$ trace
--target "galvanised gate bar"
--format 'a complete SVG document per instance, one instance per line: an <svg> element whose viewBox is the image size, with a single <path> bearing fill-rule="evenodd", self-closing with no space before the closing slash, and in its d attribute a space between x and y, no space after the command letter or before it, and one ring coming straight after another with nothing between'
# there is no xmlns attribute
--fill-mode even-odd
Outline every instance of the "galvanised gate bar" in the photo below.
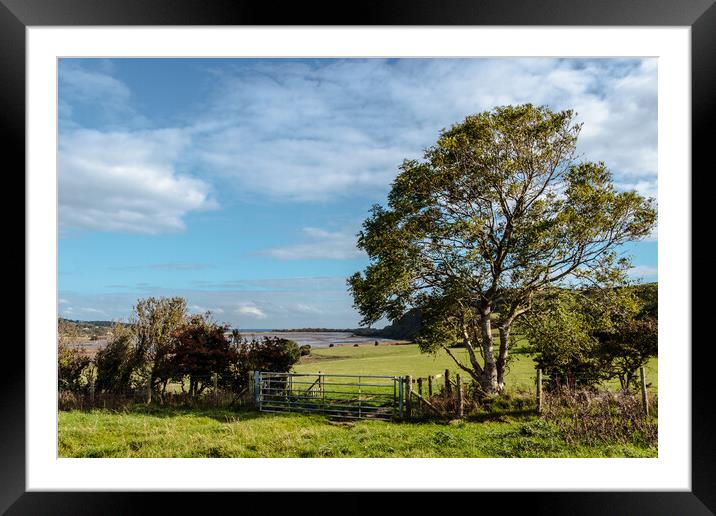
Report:
<svg viewBox="0 0 716 516"><path fill-rule="evenodd" d="M399 418L403 416L403 378L391 376L324 374L320 373L281 373L256 371L254 375L254 392L256 405L262 412L313 412L341 418L358 419L374 418L383 419Z"/></svg>

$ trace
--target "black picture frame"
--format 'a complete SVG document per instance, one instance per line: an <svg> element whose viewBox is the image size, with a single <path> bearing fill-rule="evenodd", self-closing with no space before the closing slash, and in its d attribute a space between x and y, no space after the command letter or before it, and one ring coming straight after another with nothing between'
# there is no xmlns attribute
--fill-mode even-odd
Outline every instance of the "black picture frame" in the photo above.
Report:
<svg viewBox="0 0 716 516"><path fill-rule="evenodd" d="M445 1L409 0L372 2L338 8L339 3L288 3L280 8L271 3L217 0L0 0L0 128L6 148L4 164L15 163L13 170L25 169L25 29L30 26L196 25L404 25L687 26L691 27L692 119L692 191L697 193L714 165L707 163L711 143L707 126L716 118L716 7L713 0L599 0L455 0ZM25 492L25 356L23 348L14 346L4 360L15 365L0 378L0 512L11 514L121 514L143 512L159 499L163 512L188 512L198 503L206 507L241 498L241 511L266 506L268 499L241 493L96 493ZM712 388L707 346L692 346L692 490L688 492L537 492L509 494L510 505L520 501L533 512L587 514L713 514L716 509L716 485ZM357 512L361 506L369 507L368 493L344 493L341 512ZM505 493L467 494L482 507ZM701 205L692 200L692 221L703 217ZM411 494L412 503L423 504L429 494ZM708 307L693 305L692 320ZM285 495L271 494L271 503L287 499ZM700 262L692 260L692 270L702 270ZM300 504L292 493L294 506Z"/></svg>

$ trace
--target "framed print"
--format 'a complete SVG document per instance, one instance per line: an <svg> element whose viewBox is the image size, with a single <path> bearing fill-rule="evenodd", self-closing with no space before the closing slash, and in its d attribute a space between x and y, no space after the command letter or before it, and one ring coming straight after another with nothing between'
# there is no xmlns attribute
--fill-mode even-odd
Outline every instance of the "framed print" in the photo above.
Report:
<svg viewBox="0 0 716 516"><path fill-rule="evenodd" d="M498 499L506 491L542 513L711 514L716 507L708 362L703 346L694 346L692 322L702 307L692 301L692 221L702 220L690 195L706 156L706 127L714 115L716 9L710 1L594 4L589 2L388 3L360 8L350 19L313 6L281 10L245 3L20 1L0 0L3 128L9 151L26 174L25 349L9 348L3 398L1 509L12 513L127 511L148 496L187 511L186 498L137 491L213 491L200 498L244 496L255 491L349 491L344 502L358 507L371 491L462 492ZM266 505L259 495L243 501L258 510Z"/></svg>

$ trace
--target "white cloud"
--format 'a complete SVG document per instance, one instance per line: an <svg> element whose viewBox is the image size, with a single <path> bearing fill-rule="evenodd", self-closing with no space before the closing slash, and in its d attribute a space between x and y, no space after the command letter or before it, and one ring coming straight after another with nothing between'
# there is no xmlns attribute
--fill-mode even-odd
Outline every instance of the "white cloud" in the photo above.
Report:
<svg viewBox="0 0 716 516"><path fill-rule="evenodd" d="M79 228L103 231L120 231L153 234L183 230L185 226L183 219L189 212L214 208L217 204L211 198L209 185L203 181L177 171L175 163L189 142L183 131L173 129L133 132L104 132L82 129L70 131L60 136L59 169L59 186L60 221L62 229Z"/></svg>
<svg viewBox="0 0 716 516"><path fill-rule="evenodd" d="M260 319L266 318L265 312L255 305L248 304L238 307L235 312L242 315Z"/></svg>
<svg viewBox="0 0 716 516"><path fill-rule="evenodd" d="M323 312L322 310L312 305L305 304L299 303L295 305L295 310L300 313L311 314L322 314Z"/></svg>
<svg viewBox="0 0 716 516"><path fill-rule="evenodd" d="M188 307L188 308L191 313L198 314L204 314L210 312L213 314L223 314L224 310L221 308L214 308L206 307L198 305L192 305Z"/></svg>
<svg viewBox="0 0 716 516"><path fill-rule="evenodd" d="M64 227L151 233L182 230L186 213L215 206L210 199L208 180L249 199L266 198L293 201L322 201L359 196L382 200L404 158L421 158L423 149L436 141L440 130L462 120L466 115L506 104L529 102L559 109L574 108L584 125L578 149L587 159L605 161L621 184L638 184L642 190L656 191L657 105L656 60L569 60L538 58L534 59L429 59L267 60L214 71L216 90L203 113L182 129L136 129L149 125L132 107L130 88L111 75L111 67L93 66L92 71L68 60L60 69L62 117L69 118L84 106L105 114L102 132L76 128L76 124L61 132L60 167L61 220ZM293 248L294 255L311 255L309 248ZM202 171L202 180L189 176L185 170Z"/></svg>
<svg viewBox="0 0 716 516"><path fill-rule="evenodd" d="M208 284L200 288L185 289L154 287L148 292L138 287L124 289L120 292L108 293L83 293L75 291L60 291L60 297L71 299L79 306L99 307L107 313L102 319L126 320L138 298L149 296L184 297L193 313L205 313L201 309L210 308L219 322L230 324L234 327L255 328L260 320L263 327L276 328L317 327L350 328L359 326L360 316L352 306L352 300L346 289L346 277L336 276L312 278L272 278ZM84 318L97 319L95 315ZM81 315L75 310L75 318Z"/></svg>
<svg viewBox="0 0 716 516"><path fill-rule="evenodd" d="M70 61L63 61L59 69L59 84L62 96L76 102L105 102L110 101L116 104L128 104L130 97L130 90L126 85L109 74L96 70L90 70Z"/></svg>
<svg viewBox="0 0 716 516"><path fill-rule="evenodd" d="M631 278L639 279L651 276L656 276L658 273L658 267L654 266L646 265L638 265L629 269L628 274Z"/></svg>
<svg viewBox="0 0 716 516"><path fill-rule="evenodd" d="M68 304L71 302L68 300L63 298L59 298L58 300L58 304Z"/></svg>
<svg viewBox="0 0 716 516"><path fill-rule="evenodd" d="M356 247L356 240L355 232L345 231L328 231L318 228L308 227L303 229L304 234L309 238L309 242L268 249L259 253L278 259L289 260L332 259L351 259L364 256L363 252Z"/></svg>
<svg viewBox="0 0 716 516"><path fill-rule="evenodd" d="M107 314L105 311L91 307L83 307L79 309L79 311L84 313L101 315L106 316Z"/></svg>
<svg viewBox="0 0 716 516"><path fill-rule="evenodd" d="M212 111L194 126L198 159L243 194L260 195L298 201L324 200L339 196L368 195L377 198L383 197L403 158L421 158L422 150L436 141L440 130L462 120L466 115L490 109L497 105L528 102L549 105L555 109L574 108L584 125L578 150L588 159L605 161L619 176L651 180L656 175L656 59L633 61L611 60L560 60L540 59L385 60L381 59L299 62L290 60L262 62L231 72L218 72L218 91Z"/></svg>
<svg viewBox="0 0 716 516"><path fill-rule="evenodd" d="M132 106L130 89L126 84L112 76L113 66L111 61L94 62L88 66L84 66L87 61L82 64L78 61L73 59L61 59L58 76L59 101L58 106L60 122L67 127L78 127L78 122L73 118L85 110L91 114L91 118L97 123L101 123L106 127L143 127L149 125L146 117L136 111Z"/></svg>

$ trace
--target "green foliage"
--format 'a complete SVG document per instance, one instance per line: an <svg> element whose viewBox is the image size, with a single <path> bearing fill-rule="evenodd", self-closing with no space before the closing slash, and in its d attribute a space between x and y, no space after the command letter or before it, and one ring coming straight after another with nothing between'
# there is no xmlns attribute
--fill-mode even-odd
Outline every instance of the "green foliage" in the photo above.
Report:
<svg viewBox="0 0 716 516"><path fill-rule="evenodd" d="M130 319L135 340L135 351L141 368L140 372L155 390L167 382L166 370L170 367L165 362L170 359L169 355L174 343L173 334L184 323L186 316L186 300L180 297L162 298L149 297L137 301Z"/></svg>
<svg viewBox="0 0 716 516"><path fill-rule="evenodd" d="M599 348L598 352L600 361L599 367L610 377L617 377L623 390L633 386L638 369L646 364L651 357L657 356L658 350L658 325L656 319L639 319L626 321L607 331L596 332L595 336L599 342Z"/></svg>
<svg viewBox="0 0 716 516"><path fill-rule="evenodd" d="M636 319L644 313L645 302L637 296L635 290L630 288L609 289L557 290L535 301L534 309L521 320L519 326L529 343L529 351L535 355L535 362L551 380L553 385L568 384L573 387L578 385L591 386L602 381L618 377L623 388L628 388L636 371L657 353L657 325L654 319Z"/></svg>
<svg viewBox="0 0 716 516"><path fill-rule="evenodd" d="M367 252L371 261L365 270L350 277L348 284L366 326L384 317L397 320L411 309L420 309L424 323L417 340L427 353L449 346L459 339L470 352L469 364L457 364L491 391L498 389L504 371L509 345L502 346L496 359L494 355L491 326L500 327L508 344L511 325L531 308L533 301L545 291L559 287L598 284L604 286L622 283L629 261L617 259L615 248L622 243L647 235L657 220L653 202L633 192L616 192L611 181L611 175L603 163L574 162L574 151L581 126L575 123L573 111L554 112L548 108L527 105L501 107L471 116L442 133L436 144L425 151L422 161L405 160L389 194L387 207L375 205L358 236L358 246Z"/></svg>
<svg viewBox="0 0 716 516"><path fill-rule="evenodd" d="M300 346L300 356L307 356L311 354L311 347L309 344L305 344L305 345Z"/></svg>
<svg viewBox="0 0 716 516"><path fill-rule="evenodd" d="M166 389L166 382L170 379L182 381L187 376L189 380L189 395L193 397L199 396L207 386L212 384L212 375L217 374L221 376L228 375L231 368L238 360L238 352L225 335L226 328L211 321L206 317L197 315L192 317L173 333L173 345L169 354L163 364L164 369L157 372L157 376L166 380L162 390Z"/></svg>
<svg viewBox="0 0 716 516"><path fill-rule="evenodd" d="M642 304L639 314L637 316L638 319L658 319L658 283L647 283L645 284L641 284L630 287L634 293L640 300Z"/></svg>
<svg viewBox="0 0 716 516"><path fill-rule="evenodd" d="M94 359L97 375L96 391L118 394L128 393L132 388L133 373L142 366L142 357L136 352L134 332L130 328L118 325L113 328L112 334L105 347L99 350Z"/></svg>
<svg viewBox="0 0 716 516"><path fill-rule="evenodd" d="M87 385L87 379L84 377L87 375L91 360L86 354L84 348L76 342L82 335L79 327L66 319L58 318L58 386L60 390L64 390L76 393L83 391Z"/></svg>
<svg viewBox="0 0 716 516"><path fill-rule="evenodd" d="M300 360L301 351L298 345L294 341L276 337L265 337L261 339L245 340L238 344L236 362L231 366L228 374L224 376L222 381L238 392L248 387L249 371L288 372Z"/></svg>
<svg viewBox="0 0 716 516"><path fill-rule="evenodd" d="M72 346L61 343L58 347L58 375L59 389L77 393L84 391L88 383L84 380L84 376L92 360L85 353L83 348L79 346Z"/></svg>

